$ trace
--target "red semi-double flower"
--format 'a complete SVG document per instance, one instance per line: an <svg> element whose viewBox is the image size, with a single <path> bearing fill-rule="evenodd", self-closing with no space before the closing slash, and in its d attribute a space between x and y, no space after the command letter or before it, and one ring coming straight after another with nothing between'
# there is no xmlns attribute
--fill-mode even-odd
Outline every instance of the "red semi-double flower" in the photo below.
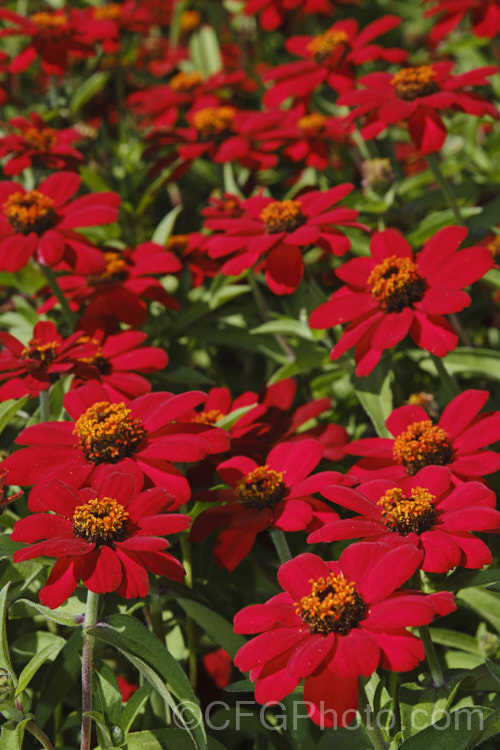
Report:
<svg viewBox="0 0 500 750"><path fill-rule="evenodd" d="M354 441L346 447L346 452L363 458L350 470L361 481L383 478L399 481L413 475L426 466L447 466L452 473L453 481L458 484L465 481L479 479L500 469L500 454L485 447L500 440L500 412L480 412L490 394L486 391L469 389L457 396L447 405L437 423L433 423L424 409L419 406L407 405L395 409L386 421L387 429L395 438L365 438Z"/></svg>
<svg viewBox="0 0 500 750"><path fill-rule="evenodd" d="M77 488L89 483L94 489L113 466L119 471L133 474L141 485L147 476L148 484L163 487L174 495L178 506L190 499L189 483L172 462L195 462L210 454L226 451L229 447L229 438L223 430L200 424L184 424L176 421L179 416L205 399L205 393L194 391L176 395L166 392L149 393L125 403L122 399L112 399L101 384L90 383L66 394L64 401L65 408L73 421L43 423L26 427L15 441L26 447L10 455L2 464L10 471L9 481L22 485L36 485L54 478L58 478ZM35 496L31 492L30 509L34 511L40 510Z"/></svg>
<svg viewBox="0 0 500 750"><path fill-rule="evenodd" d="M58 558L46 583L39 594L42 603L52 608L60 606L74 591L80 580L86 588L95 593L115 592L126 598L144 597L149 589L148 572L164 576L175 581L182 581L185 574L182 564L166 551L170 543L162 536L185 530L191 523L190 516L164 512L175 507L174 498L163 489L155 488L142 492L136 477L126 473L107 473L96 488L87 487L78 491L58 480L51 481L37 488L37 512L16 522L11 538L17 542L25 542L31 545L14 552L14 563L43 556Z"/></svg>
<svg viewBox="0 0 500 750"><path fill-rule="evenodd" d="M242 647L235 656L235 665L242 671L250 670L250 680L256 681L255 698L261 704L279 702L304 680L304 697L311 719L322 727L344 727L355 721L358 702L358 676L368 677L379 667L402 673L413 669L425 658L424 644L406 628L429 624L436 615L446 615L456 608L452 594L445 592L427 595L401 587L418 568L424 553L408 544L392 550L386 543L354 543L343 551L338 561L326 562L316 555L305 553L282 565L277 574L284 591L263 604L251 605L238 612L233 620L236 633L261 633Z"/></svg>
<svg viewBox="0 0 500 750"><path fill-rule="evenodd" d="M205 500L212 500L223 503L204 511L196 517L190 536L195 543L202 541L214 530L220 529L214 551L215 561L219 566L231 571L242 561L252 548L258 533L269 528L274 528L286 531L311 530L317 526L320 518L329 518L334 511L325 503L311 496L332 481L352 483L350 479L336 472L326 471L310 475L323 457L322 445L312 438L295 442L282 443L272 449L262 465L245 456L236 456L220 464L217 469L221 479L232 488L199 495Z"/></svg>
<svg viewBox="0 0 500 750"><path fill-rule="evenodd" d="M457 566L468 568L480 568L492 562L492 555L486 544L470 532L500 531L500 512L495 509L496 499L494 492L481 482L466 482L458 486L452 483L450 470L443 466L427 466L413 476L399 481L397 485L392 481L383 479L367 482L354 489L336 486L323 488L322 495L327 499L360 515L345 519L333 519L308 536L308 543L325 542L356 538L366 541L381 541L393 546L411 543L424 551L421 570L434 573L445 573Z"/></svg>
<svg viewBox="0 0 500 750"><path fill-rule="evenodd" d="M354 345L357 376L368 375L378 363L384 350L392 348L409 334L418 346L442 358L456 347L459 339L443 314L458 312L468 306L472 300L462 288L479 280L493 265L491 253L487 248L475 247L457 250L467 235L467 229L460 227L448 227L438 231L415 257L409 244L397 230L390 229L375 233L370 243L371 257L354 258L336 270L336 274L346 284L310 315L311 328L327 328L342 323L349 323L348 327L331 353L331 359L338 358Z"/></svg>
<svg viewBox="0 0 500 750"><path fill-rule="evenodd" d="M264 75L264 80L273 82L269 90L265 93L263 101L266 106L274 107L291 97L294 101L307 99L324 83L339 93L350 90L355 84L355 73L358 65L375 60L382 60L395 63L404 61L409 53L399 48L385 48L377 44L373 44L373 40L400 25L402 19L393 15L386 15L358 30L358 23L352 19L343 20L334 24L326 31L316 36L297 36L289 38L285 44L286 49L291 53L304 59L284 64L270 70Z"/></svg>
<svg viewBox="0 0 500 750"><path fill-rule="evenodd" d="M315 244L326 252L342 256L350 249L350 241L338 227L364 227L356 222L359 213L353 209L335 205L353 190L353 184L345 183L325 191L313 190L299 195L292 200L279 200L259 195L251 197L239 204L243 213L241 217L216 219L210 219L210 228L219 232L223 232L225 236L217 234L207 240L206 246L210 257L217 259L232 256L221 266L221 273L237 276L261 260L265 261L265 273L268 286L275 294L290 294L297 288L302 278L304 267L302 250Z"/></svg>
<svg viewBox="0 0 500 750"><path fill-rule="evenodd" d="M8 123L9 129L15 131L0 138L0 158L8 157L2 168L5 175L9 176L16 175L31 166L44 166L50 169L76 169L79 163L84 160L83 155L70 144L82 140L82 136L75 128L55 129L49 127L40 115L31 111L29 118L17 117L10 119Z"/></svg>
<svg viewBox="0 0 500 750"><path fill-rule="evenodd" d="M96 247L75 229L107 224L117 221L119 214L120 196L114 192L95 193L73 199L81 184L81 178L72 172L59 172L43 180L36 189L26 190L20 183L0 181L0 270L15 272L21 270L32 256L43 265L54 266L64 261L69 267L81 273L99 272L104 266L102 255Z"/></svg>
<svg viewBox="0 0 500 750"><path fill-rule="evenodd" d="M351 119L367 118L367 123L360 129L364 140L370 140L382 132L390 125L403 121L407 123L409 135L421 155L438 152L446 141L447 131L440 112L458 111L477 116L489 115L495 119L499 117L498 108L487 99L471 91L470 87L487 85L488 77L498 72L499 68L495 66L485 66L455 76L451 74L454 62L443 61L420 66L403 68L395 74L384 72L371 73L359 79L358 83L364 88L344 93L338 100L339 105L352 106Z"/></svg>
<svg viewBox="0 0 500 750"><path fill-rule="evenodd" d="M437 44L448 36L450 32L454 30L466 16L470 15L471 29L473 34L479 37L494 38L500 31L500 0L423 0L427 3L432 2L432 6L425 11L425 17L439 15L437 22L430 32L429 37L433 44Z"/></svg>

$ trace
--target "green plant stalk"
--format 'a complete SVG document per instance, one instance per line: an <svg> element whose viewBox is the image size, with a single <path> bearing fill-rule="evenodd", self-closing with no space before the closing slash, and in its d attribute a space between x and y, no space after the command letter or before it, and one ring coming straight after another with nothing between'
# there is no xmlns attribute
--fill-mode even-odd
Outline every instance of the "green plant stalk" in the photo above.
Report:
<svg viewBox="0 0 500 750"><path fill-rule="evenodd" d="M248 278L257 308L265 321L270 320L269 312L265 301L254 275L253 269L251 269ZM275 338L278 343L287 357L292 363L295 359L295 353L281 334L275 334Z"/></svg>
<svg viewBox="0 0 500 750"><path fill-rule="evenodd" d="M81 736L81 750L90 750L91 734L91 718L85 714L92 710L92 674L94 645L95 641L94 637L86 633L86 629L95 626L97 619L99 599L99 595L89 590L88 589L84 623L83 626L83 644L81 677L82 681L82 713Z"/></svg>
<svg viewBox="0 0 500 750"><path fill-rule="evenodd" d="M454 377L448 372L443 362L441 357L431 354L432 359L436 367L439 376L447 386L450 392L455 396L459 394L460 390L456 382Z"/></svg>
<svg viewBox="0 0 500 750"><path fill-rule="evenodd" d="M193 619L188 615L186 615L186 625L187 645L189 653L188 661L190 682L193 688L196 689L197 677L197 661L195 625ZM191 553L191 545L186 535L182 534L180 537L183 560L183 565L186 572L184 582L191 590L193 587L193 577Z"/></svg>
<svg viewBox="0 0 500 750"><path fill-rule="evenodd" d="M40 416L40 422L46 422L50 421L50 411L49 390L44 390L39 392Z"/></svg>
<svg viewBox="0 0 500 750"><path fill-rule="evenodd" d="M374 715L370 704L361 678L358 678L358 684L359 712L362 726L374 749L375 750L388 750L388 746L383 738L380 730L376 723L376 718L372 722Z"/></svg>
<svg viewBox="0 0 500 750"><path fill-rule="evenodd" d="M275 528L270 530L270 534L277 553L279 559L281 564L282 564L292 559L292 555L287 542L286 537L283 531Z"/></svg>
<svg viewBox="0 0 500 750"><path fill-rule="evenodd" d="M25 729L37 739L45 750L54 750L54 746L44 732L30 719L25 725Z"/></svg>
<svg viewBox="0 0 500 750"><path fill-rule="evenodd" d="M61 307L62 313L66 321L70 334L73 333L75 325L75 317L73 313L70 309L69 305L58 283L56 276L50 267L45 265L39 264L39 266L49 285L54 295L58 301Z"/></svg>
<svg viewBox="0 0 500 750"><path fill-rule="evenodd" d="M459 225L464 226L465 223L460 211L454 191L452 187L446 178L442 171L438 160L435 154L428 154L425 158L428 166L435 178L444 195L449 206L453 213L456 220Z"/></svg>
<svg viewBox="0 0 500 750"><path fill-rule="evenodd" d="M426 658L435 688L441 688L444 684L444 680L442 671L432 640L429 627L427 625L419 627L419 634L425 648Z"/></svg>

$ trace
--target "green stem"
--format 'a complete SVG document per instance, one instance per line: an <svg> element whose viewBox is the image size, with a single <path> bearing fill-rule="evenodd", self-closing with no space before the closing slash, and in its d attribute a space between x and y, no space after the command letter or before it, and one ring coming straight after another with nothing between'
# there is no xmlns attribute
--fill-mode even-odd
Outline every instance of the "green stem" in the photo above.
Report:
<svg viewBox="0 0 500 750"><path fill-rule="evenodd" d="M248 278L257 308L265 321L271 320L267 306L256 279L253 273L253 269L252 268L247 278ZM275 338L278 343L287 357L292 363L295 359L295 353L281 334L275 334Z"/></svg>
<svg viewBox="0 0 500 750"><path fill-rule="evenodd" d="M91 734L91 719L84 714L92 710L92 675L93 665L94 637L86 633L86 629L95 626L97 620L99 600L99 595L89 590L88 589L84 623L82 662L82 701L81 750L90 750Z"/></svg>
<svg viewBox="0 0 500 750"><path fill-rule="evenodd" d="M442 671L432 640L429 628L427 625L419 627L419 634L425 649L427 663L429 667L435 688L441 688L444 684L444 680Z"/></svg>
<svg viewBox="0 0 500 750"><path fill-rule="evenodd" d="M65 297L58 283L56 276L50 267L45 265L40 264L40 268L48 283L54 295L57 299L61 307L62 312L67 324L70 333L74 332L75 322L75 317L69 306L68 302Z"/></svg>
<svg viewBox="0 0 500 750"><path fill-rule="evenodd" d="M189 676L191 684L195 690L197 681L197 663L196 640L195 624L190 616L186 614L186 627L187 643L189 654L188 662L189 668ZM191 553L191 545L186 535L180 535L181 546L183 559L183 563L186 573L184 582L191 590L193 587L193 575Z"/></svg>
<svg viewBox="0 0 500 750"><path fill-rule="evenodd" d="M436 367L439 376L446 385L451 394L455 396L459 394L460 390L456 382L454 377L448 372L443 362L441 357L431 354L432 359Z"/></svg>
<svg viewBox="0 0 500 750"><path fill-rule="evenodd" d="M453 188L448 181L442 171L438 160L435 154L430 154L425 157L429 168L433 174L445 197L448 204L451 209L458 224L464 227L465 223L460 211Z"/></svg>
<svg viewBox="0 0 500 750"><path fill-rule="evenodd" d="M49 390L44 390L39 392L40 414L40 422L46 422L50 421L50 409Z"/></svg>
<svg viewBox="0 0 500 750"><path fill-rule="evenodd" d="M39 741L43 748L47 750L54 750L54 746L49 739L41 729L30 719L25 725L25 729L31 734Z"/></svg>
<svg viewBox="0 0 500 750"><path fill-rule="evenodd" d="M388 747L376 722L376 717L369 702L361 677L358 682L358 690L359 706L358 708L363 728L371 743L374 750L388 750Z"/></svg>
<svg viewBox="0 0 500 750"><path fill-rule="evenodd" d="M162 601L158 591L158 578L153 577L150 587L150 603L149 612L152 628L154 633L161 642L165 645L165 632L162 614L163 610Z"/></svg>
<svg viewBox="0 0 500 750"><path fill-rule="evenodd" d="M276 550L280 563L284 563L292 559L292 555L287 542L286 537L283 531L275 528L270 530L270 534Z"/></svg>

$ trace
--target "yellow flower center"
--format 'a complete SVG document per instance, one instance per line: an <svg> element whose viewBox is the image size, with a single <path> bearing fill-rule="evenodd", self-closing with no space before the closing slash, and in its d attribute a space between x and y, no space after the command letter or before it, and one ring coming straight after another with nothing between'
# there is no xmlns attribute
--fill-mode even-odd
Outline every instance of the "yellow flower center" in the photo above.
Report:
<svg viewBox="0 0 500 750"><path fill-rule="evenodd" d="M95 19L100 20L109 20L111 21L120 19L122 12L122 7L117 3L108 3L110 4L100 7L94 8L93 13Z"/></svg>
<svg viewBox="0 0 500 750"><path fill-rule="evenodd" d="M350 582L341 574L335 575L331 573L325 578L311 579L311 593L301 598L295 605L295 611L309 628L311 633L326 635L332 632L344 634L350 631L365 615L367 611L367 606L360 594L356 590L355 582Z"/></svg>
<svg viewBox="0 0 500 750"><path fill-rule="evenodd" d="M420 276L417 266L408 258L403 258L393 255L386 259L372 270L368 279L368 288L372 295L379 303L381 308L389 312L399 312L403 309L422 299L426 286L425 280Z"/></svg>
<svg viewBox="0 0 500 750"><path fill-rule="evenodd" d="M40 30L57 31L67 24L68 19L65 14L55 14L48 12L42 12L33 13L31 16L32 21Z"/></svg>
<svg viewBox="0 0 500 750"><path fill-rule="evenodd" d="M403 465L408 475L414 475L421 469L429 465L445 465L450 462L452 455L451 443L447 432L437 425L433 424L429 419L413 423L395 439L393 447L393 455L396 462Z"/></svg>
<svg viewBox="0 0 500 750"><path fill-rule="evenodd" d="M496 235L487 243L487 247L491 252L496 261L500 256L500 235Z"/></svg>
<svg viewBox="0 0 500 750"><path fill-rule="evenodd" d="M41 235L50 228L54 226L56 219L56 214L53 208L54 204L53 200L49 197L36 190L32 190L25 193L17 192L10 195L7 199L2 208L10 223L14 230L25 235L35 232L36 234Z"/></svg>
<svg viewBox="0 0 500 750"><path fill-rule="evenodd" d="M426 489L417 487L412 489L410 497L405 496L402 489L394 488L387 490L377 503L381 507L384 524L391 531L397 532L406 536L412 532L419 534L429 530L434 524L436 517L436 511L434 504L436 498Z"/></svg>
<svg viewBox="0 0 500 750"><path fill-rule="evenodd" d="M341 45L348 44L349 39L347 33L342 30L336 30L330 29L314 38L307 46L308 51L311 55L316 63L320 64L328 59L335 49Z"/></svg>
<svg viewBox="0 0 500 750"><path fill-rule="evenodd" d="M131 416L131 410L126 407L124 403L112 403L104 401L95 403L84 412L76 422L73 432L78 438L78 446L83 452L89 463L99 464L104 462L109 463L115 463L124 457L128 457L134 454L137 447L146 436L146 431L141 421Z"/></svg>
<svg viewBox="0 0 500 750"><path fill-rule="evenodd" d="M283 481L283 473L270 469L268 465L264 465L258 467L240 480L234 489L244 507L256 509L272 508L286 496L287 489Z"/></svg>
<svg viewBox="0 0 500 750"><path fill-rule="evenodd" d="M275 201L271 203L262 210L260 217L265 223L267 234L273 234L283 232L287 232L291 233L306 222L306 217L302 214L300 202L295 200L285 200L281 201Z"/></svg>
<svg viewBox="0 0 500 750"><path fill-rule="evenodd" d="M115 283L121 281L125 281L128 277L128 271L127 260L117 251L107 251L103 253L106 265L106 269L99 274L91 275L87 277L88 284L104 284Z"/></svg>
<svg viewBox="0 0 500 750"><path fill-rule="evenodd" d="M101 347L99 347L95 354L91 356L78 358L78 362L95 366L99 371L103 375L110 375L113 369L109 359L103 356ZM83 343L80 339L78 343Z"/></svg>
<svg viewBox="0 0 500 750"><path fill-rule="evenodd" d="M199 26L201 22L201 17L199 12L194 10L188 10L181 13L179 24L181 34L187 34L192 32L196 30Z"/></svg>
<svg viewBox="0 0 500 750"><path fill-rule="evenodd" d="M235 115L236 111L233 107L226 106L220 107L210 107L204 108L195 113L193 119L194 126L202 141L219 140L231 133L233 129Z"/></svg>
<svg viewBox="0 0 500 750"><path fill-rule="evenodd" d="M191 419L191 422L196 423L208 425L214 425L218 420L222 419L225 415L221 411L217 409L212 410L199 412Z"/></svg>
<svg viewBox="0 0 500 750"><path fill-rule="evenodd" d="M326 123L326 119L321 113L312 113L301 117L298 121L298 128L308 135L315 135L324 129Z"/></svg>
<svg viewBox="0 0 500 750"><path fill-rule="evenodd" d="M24 348L20 356L25 359L33 359L37 360L44 365L49 365L57 356L58 350L60 346L60 342L56 341L47 342L42 344L39 339L35 338L30 340L28 346Z"/></svg>
<svg viewBox="0 0 500 750"><path fill-rule="evenodd" d="M395 74L391 80L391 84L397 97L406 100L413 100L421 97L428 96L439 91L439 85L435 82L436 72L429 64L415 67L407 67L402 69Z"/></svg>
<svg viewBox="0 0 500 750"><path fill-rule="evenodd" d="M33 127L25 129L23 135L26 141L34 148L40 151L50 151L57 143L57 137L54 130L50 128L44 128L40 129Z"/></svg>
<svg viewBox="0 0 500 750"><path fill-rule="evenodd" d="M190 92L202 82L202 76L197 70L189 73L181 72L174 76L170 81L170 85L175 91L184 92Z"/></svg>
<svg viewBox="0 0 500 750"><path fill-rule="evenodd" d="M122 539L126 531L126 525L130 515L116 499L105 497L92 499L86 503L75 508L73 515L73 530L76 536L100 546L107 545L113 547L113 543Z"/></svg>
<svg viewBox="0 0 500 750"><path fill-rule="evenodd" d="M165 249L174 253L182 253L187 247L189 243L189 236L180 234L178 235L171 235L167 241L165 245Z"/></svg>

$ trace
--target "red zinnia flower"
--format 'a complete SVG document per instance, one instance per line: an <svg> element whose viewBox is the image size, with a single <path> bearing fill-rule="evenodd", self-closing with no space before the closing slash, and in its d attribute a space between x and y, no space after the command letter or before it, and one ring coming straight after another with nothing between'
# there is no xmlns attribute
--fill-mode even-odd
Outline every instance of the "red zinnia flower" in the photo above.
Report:
<svg viewBox="0 0 500 750"><path fill-rule="evenodd" d="M259 195L251 197L240 204L244 212L240 218L211 219L210 228L224 232L225 236L215 235L207 240L207 246L210 257L217 258L232 255L221 268L221 272L228 275L238 275L255 264L265 256L266 281L269 287L275 294L289 294L297 288L303 275L304 263L301 249L316 245L325 251L337 255L343 255L350 249L350 241L337 227L364 227L354 221L359 213L353 209L333 206L353 190L353 184L345 183L325 191L314 190L300 195L294 199L279 201Z"/></svg>
<svg viewBox="0 0 500 750"><path fill-rule="evenodd" d="M202 541L213 531L222 527L218 536L214 552L215 560L218 565L231 571L242 561L252 548L258 533L271 527L289 531L311 529L318 525L318 519L331 516L331 507L311 496L330 482L350 482L351 480L336 472L320 472L309 476L323 457L322 446L315 440L307 439L295 442L282 443L272 449L262 465L245 456L236 456L220 464L217 468L220 478L233 489L203 494L203 500L214 500L226 503L203 511L194 521L191 537L195 543Z"/></svg>
<svg viewBox="0 0 500 750"><path fill-rule="evenodd" d="M81 178L72 172L59 172L44 179L36 189L27 191L21 184L4 181L0 183L0 269L10 272L20 271L32 256L43 265L54 266L64 260L72 268L81 273L99 272L103 265L102 255L83 235L76 233L73 229L112 223L118 219L119 194L112 192L95 193L71 200L80 187Z"/></svg>
<svg viewBox="0 0 500 750"><path fill-rule="evenodd" d="M446 37L470 13L472 33L479 37L494 38L500 31L500 0L424 0L424 2L434 2L433 6L424 12L426 17L439 14L440 18L428 36L435 45Z"/></svg>
<svg viewBox="0 0 500 750"><path fill-rule="evenodd" d="M190 526L190 516L164 512L173 508L176 502L164 489L155 488L140 493L141 486L131 474L113 472L105 476L96 488L87 487L78 491L62 482L55 480L41 486L37 490L37 507L40 512L18 520L11 535L12 541L29 543L31 545L14 553L14 563L42 556L57 557L46 584L39 593L41 602L52 608L60 606L74 591L80 580L84 586L95 593L115 592L126 598L144 597L149 590L148 571L181 582L185 574L182 564L164 550L170 545L162 536L184 530Z"/></svg>
<svg viewBox="0 0 500 750"><path fill-rule="evenodd" d="M72 310L78 313L84 305L84 316L79 325L92 333L94 329L101 327L110 332L117 330L120 322L135 326L141 326L145 323L147 315L147 306L144 300L154 300L171 309L177 309L180 305L171 295L166 292L159 280L151 274L173 274L180 271L182 266L175 256L160 245L152 242L146 242L131 250L108 249L100 253L104 268L85 276L69 274L58 279L59 284L67 299ZM39 308L38 313L48 312L57 302L56 297L51 297Z"/></svg>
<svg viewBox="0 0 500 750"><path fill-rule="evenodd" d="M260 703L277 702L293 691L304 678L304 701L312 704L310 718L322 727L344 727L353 722L358 703L358 676L369 677L379 666L393 671L404 672L414 669L425 656L423 643L406 629L430 623L435 616L448 614L456 608L452 594L447 592L425 595L420 592L400 589L420 565L423 553L415 547L406 545L393 549L382 543L355 543L344 550L337 561L325 562L316 555L305 553L282 565L278 572L278 579L285 592L272 597L268 602L243 608L234 618L234 630L238 633L262 633L238 650L234 664L242 671L250 670L250 680L256 681L255 698Z"/></svg>
<svg viewBox="0 0 500 750"><path fill-rule="evenodd" d="M387 126L402 121L407 121L410 138L422 155L434 153L440 150L446 139L447 131L439 112L450 110L465 112L477 116L489 115L498 120L499 114L496 106L485 98L470 91L468 87L487 85L487 78L500 70L495 66L486 66L455 76L450 74L455 63L444 61L430 64L403 68L395 74L384 72L374 72L358 80L364 89L346 92L338 100L339 105L356 106L351 113L352 119L368 116L368 123L360 129L364 140L370 140L385 130Z"/></svg>
<svg viewBox="0 0 500 750"><path fill-rule="evenodd" d="M308 97L324 83L339 93L355 87L355 70L358 65L373 60L384 60L388 62L403 62L409 54L400 48L385 48L372 43L374 39L400 25L402 19L393 15L387 15L367 25L358 34L358 23L351 18L335 23L326 31L316 36L300 36L292 37L286 41L285 46L289 52L303 58L303 60L284 64L270 70L264 77L264 81L276 81L262 98L265 105L271 107L276 106L291 96L295 101Z"/></svg>
<svg viewBox="0 0 500 750"><path fill-rule="evenodd" d="M73 142L82 140L82 136L75 128L69 128L58 130L48 127L41 116L31 111L29 118L17 117L9 120L9 127L20 132L7 135L0 138L0 158L9 157L3 166L4 173L9 176L18 174L28 167L42 165L54 170L69 169L76 169L78 163L83 161L83 155L71 146Z"/></svg>
<svg viewBox="0 0 500 750"><path fill-rule="evenodd" d="M142 347L141 345L147 338L147 333L139 331L125 331L106 337L102 331L96 331L90 336L80 336L80 343L89 342L95 350L77 358L76 376L72 382L72 388L79 387L88 380L97 379L103 386L111 398L133 398L151 391L151 384L138 373L150 373L163 370L168 362L167 352L158 347Z"/></svg>
<svg viewBox="0 0 500 750"><path fill-rule="evenodd" d="M322 528L313 532L308 538L309 543L334 541L357 538L367 541L382 541L390 545L413 544L423 550L424 558L420 566L422 570L435 573L445 573L457 566L468 568L480 568L492 562L492 556L488 547L470 531L500 531L500 512L495 510L496 500L495 493L480 482L466 482L458 486L452 484L449 468L441 466L427 466L414 476L400 481L398 486L389 480L381 479L365 483L355 489L335 486L323 488L321 494L329 500L360 515L348 519L328 521Z"/></svg>
<svg viewBox="0 0 500 750"><path fill-rule="evenodd" d="M206 278L215 278L219 272L220 262L207 257L205 246L207 236L198 232L192 232L185 235L175 234L170 236L165 245L165 249L173 253L179 260L182 264L183 268L187 268L191 274L193 287L196 288L200 286Z"/></svg>
<svg viewBox="0 0 500 750"><path fill-rule="evenodd" d="M355 2L357 0L338 0L334 3L330 0L245 0L244 14L250 16L254 16L258 15L259 24L263 30L272 31L278 28L282 25L290 11L297 10L302 14L307 15L317 14L330 15L334 12L334 4L345 4Z"/></svg>
<svg viewBox="0 0 500 750"><path fill-rule="evenodd" d="M33 425L23 430L16 440L18 444L30 446L13 453L2 463L10 472L10 481L22 485L36 485L53 478L59 478L74 487L80 487L87 483L95 487L114 465L121 471L133 474L142 485L146 475L149 484L166 488L175 496L178 506L187 501L191 495L188 481L170 462L188 462L197 461L212 453L223 452L229 448L229 438L223 430L200 424L176 423L177 417L204 400L206 394L196 391L175 395L164 392L149 393L125 403L111 397L100 384L90 383L66 394L64 401L65 408L75 422L52 422ZM35 511L40 509L32 493L30 497L30 508Z"/></svg>
<svg viewBox="0 0 500 750"><path fill-rule="evenodd" d="M349 261L336 270L337 276L347 284L333 294L329 301L314 310L310 317L310 327L321 329L348 322L348 327L331 353L331 359L338 358L354 345L357 376L368 375L378 363L384 350L392 348L409 333L418 346L442 358L456 347L459 339L443 314L459 312L470 304L471 298L462 289L480 279L494 265L488 248L472 247L459 251L458 248L467 235L467 229L460 227L447 227L436 233L415 257L408 243L398 231L391 229L375 233L370 243L371 257L360 257Z"/></svg>
<svg viewBox="0 0 500 750"><path fill-rule="evenodd" d="M483 448L500 439L500 412L489 412L479 413L489 396L487 391L469 389L454 398L444 410L437 424L433 424L425 410L416 405L406 405L395 409L386 421L387 428L394 438L366 438L354 441L345 448L347 453L363 457L350 471L363 482L382 477L397 481L413 475L426 466L448 466L457 484L493 473L500 469L500 454Z"/></svg>
<svg viewBox="0 0 500 750"><path fill-rule="evenodd" d="M354 125L345 118L337 117L327 117L320 113L307 111L304 107L298 107L286 113L282 125L277 129L276 138L284 141L283 155L286 159L295 162L303 162L307 165L319 170L325 170L329 165L338 167L340 161L339 156L334 149L334 144L341 144L345 145L350 143L349 133L354 130Z"/></svg>
<svg viewBox="0 0 500 750"><path fill-rule="evenodd" d="M0 401L15 398L20 398L25 395L38 396L40 391L48 389L59 377L72 371L78 358L88 356L95 347L80 341L81 331L65 339L59 334L54 323L41 321L34 326L33 336L26 346L7 332L0 332L0 343L6 348L0 354L0 380L9 380L0 387Z"/></svg>
<svg viewBox="0 0 500 750"><path fill-rule="evenodd" d="M107 54L114 54L120 52L120 37L123 32L133 32L145 35L153 24L152 16L142 3L138 3L133 0L126 0L122 2L111 2L95 7L87 8L83 11L75 11L75 23L80 30L89 39L102 42L103 51Z"/></svg>
<svg viewBox="0 0 500 750"><path fill-rule="evenodd" d="M30 37L31 41L24 47L23 51L14 57L10 66L11 73L19 73L25 71L35 60L39 56L41 60L41 66L46 75L61 75L65 73L69 64L70 57L81 58L93 56L94 50L89 40L82 33L68 8L61 10L51 10L36 12L27 17L16 13L6 8L0 8L0 17L15 24L14 28L10 27L0 30L0 37L9 36L23 36Z"/></svg>

